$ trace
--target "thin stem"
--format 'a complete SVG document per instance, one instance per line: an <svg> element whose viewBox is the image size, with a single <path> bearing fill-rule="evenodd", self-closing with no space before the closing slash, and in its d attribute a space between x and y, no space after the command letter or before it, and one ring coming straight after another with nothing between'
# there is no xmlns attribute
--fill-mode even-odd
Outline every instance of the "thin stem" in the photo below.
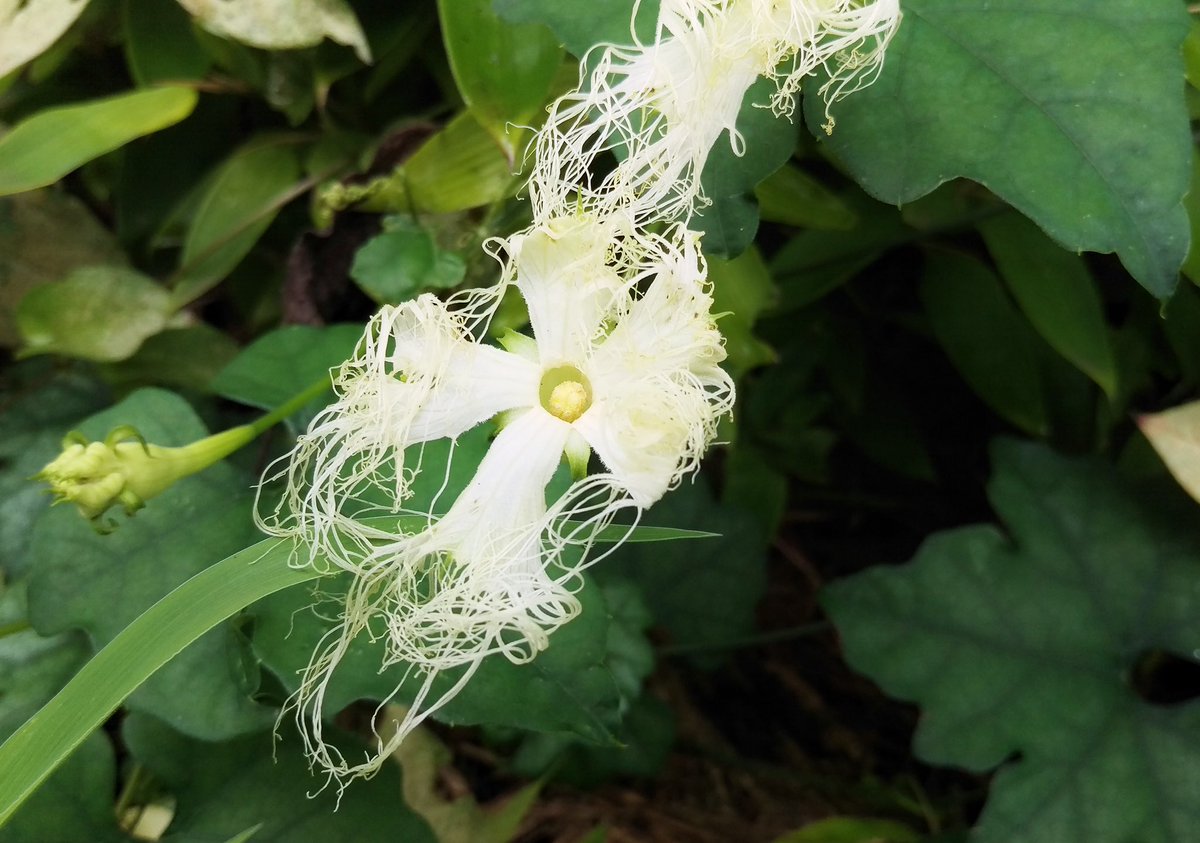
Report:
<svg viewBox="0 0 1200 843"><path fill-rule="evenodd" d="M310 402L326 393L331 387L330 377L327 373L319 379L269 413L247 426L252 430L255 437L302 408Z"/></svg>

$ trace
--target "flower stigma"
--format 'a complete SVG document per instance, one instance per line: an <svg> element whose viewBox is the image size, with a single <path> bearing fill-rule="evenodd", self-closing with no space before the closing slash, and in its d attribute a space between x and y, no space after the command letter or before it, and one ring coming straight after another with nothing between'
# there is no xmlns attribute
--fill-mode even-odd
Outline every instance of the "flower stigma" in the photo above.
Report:
<svg viewBox="0 0 1200 843"><path fill-rule="evenodd" d="M572 423L581 417L592 405L592 389L587 377L574 366L565 365L548 369L542 377L539 389L539 397L541 405L547 412L567 423Z"/></svg>

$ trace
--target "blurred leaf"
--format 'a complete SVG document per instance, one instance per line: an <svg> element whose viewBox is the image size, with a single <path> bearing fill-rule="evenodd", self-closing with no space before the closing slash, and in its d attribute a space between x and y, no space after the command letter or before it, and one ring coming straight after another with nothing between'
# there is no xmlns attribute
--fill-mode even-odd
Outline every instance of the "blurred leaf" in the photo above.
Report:
<svg viewBox="0 0 1200 843"><path fill-rule="evenodd" d="M908 203L958 174L978 181L1018 208L1069 250L1115 251L1135 278L1161 300L1170 295L1188 247L1187 220L1180 201L1187 190L1191 142L1180 84L1184 71L1179 49L1189 27L1184 5L1175 0L1056 0L1031 7L1022 0L905 0L903 22L889 48L880 78L830 109L838 125L827 142L869 193L891 203ZM821 97L807 97L804 110L810 127L826 122Z"/></svg>
<svg viewBox="0 0 1200 843"><path fill-rule="evenodd" d="M385 230L369 241L356 253L350 272L352 279L377 303L394 304L409 300L426 291L451 289L463 281L466 269L464 261L456 253L440 251L430 234L416 227Z"/></svg>
<svg viewBox="0 0 1200 843"><path fill-rule="evenodd" d="M211 385L212 390L223 397L265 410L272 410L299 393L349 358L363 332L362 326L346 324L320 328L307 326L285 326L265 334L245 349L217 375ZM305 429L315 414L328 402L318 399L292 418L297 429Z"/></svg>
<svg viewBox="0 0 1200 843"><path fill-rule="evenodd" d="M315 46L326 38L353 48L364 64L371 61L370 48L353 10L345 0L233 0L229 2L211 2L207 0L177 0L203 26L214 34L266 50L286 50Z"/></svg>
<svg viewBox="0 0 1200 843"><path fill-rule="evenodd" d="M1100 385L1109 396L1115 396L1117 388L1116 363L1098 289L1081 257L1065 251L1048 239L1033 223L1014 213L988 219L979 228L1006 284L1030 322L1054 349Z"/></svg>
<svg viewBox="0 0 1200 843"><path fill-rule="evenodd" d="M892 695L923 706L914 748L923 760L981 772L1001 764L973 838L983 843L1057 843L1077 839L1096 843L1184 843L1195 837L1195 797L1200 781L1200 704L1151 705L1133 688L1134 672L1146 653L1175 653L1193 662L1200 633L1200 604L1195 586L1200 570L1200 550L1194 529L1178 522L1174 503L1120 487L1108 465L1063 459L1042 446L1007 441L996 444L989 498L1010 534L982 524L933 535L907 566L875 568L826 588L822 602L839 629L848 661Z"/></svg>
<svg viewBox="0 0 1200 843"><path fill-rule="evenodd" d="M987 268L973 258L951 253L929 254L921 288L921 298L934 333L951 361L974 391L1000 415L1012 424L1035 435L1047 435L1049 423L1035 343L1036 333L1006 296L998 280Z"/></svg>
<svg viewBox="0 0 1200 843"><path fill-rule="evenodd" d="M768 79L760 78L751 86L744 99L735 126L743 137L747 154L739 156L734 153L727 133L718 139L709 154L701 178L702 191L713 204L699 209L690 226L704 234L703 247L706 255L728 258L737 257L750 246L758 229L759 209L753 193L757 185L772 174L790 158L796 145L797 129L789 120L778 117L765 106L774 88Z"/></svg>
<svg viewBox="0 0 1200 843"><path fill-rule="evenodd" d="M47 109L27 118L0 137L0 195L18 193L51 184L82 165L135 139L179 122L191 113L197 101L197 93L192 89L180 87L162 87L117 95L84 103Z"/></svg>
<svg viewBox="0 0 1200 843"><path fill-rule="evenodd" d="M62 35L87 7L87 0L25 0L25 2L9 2L0 7L0 78L4 77L42 53Z"/></svg>
<svg viewBox="0 0 1200 843"><path fill-rule="evenodd" d="M329 223L334 213L353 207L360 210L393 213L449 213L486 205L512 195L520 184L504 151L470 112L463 112L432 137L405 163L390 174L362 184L333 183L324 187L318 195L315 216L322 226ZM520 140L514 136L512 143L517 146Z"/></svg>
<svg viewBox="0 0 1200 843"><path fill-rule="evenodd" d="M858 220L856 215L843 200L797 166L788 163L758 184L755 190L760 216L763 220L819 230L848 230L853 228Z"/></svg>
<svg viewBox="0 0 1200 843"><path fill-rule="evenodd" d="M131 357L148 337L181 321L167 291L154 281L134 270L116 266L95 266L77 269L65 278L35 288L22 298L16 313L18 327L25 343L20 353L24 356L50 353L101 361L118 361Z"/></svg>
<svg viewBox="0 0 1200 843"><path fill-rule="evenodd" d="M733 507L753 516L760 526L760 534L764 543L773 539L781 524L786 510L788 490L788 481L778 465L758 448L747 444L746 437L739 435L726 451L721 501L723 505Z"/></svg>
<svg viewBox="0 0 1200 843"><path fill-rule="evenodd" d="M29 479L60 452L62 437L81 420L101 407L106 399L104 388L91 379L70 371L46 371L43 360L21 364L22 370L36 369L30 376L31 384L21 387L6 384L6 399L0 414L0 499L5 503L0 509L0 547L5 548L0 560L0 579L17 577L26 571L28 543L35 518L50 505L50 497L43 488ZM9 368L10 378L15 371Z"/></svg>
<svg viewBox="0 0 1200 843"><path fill-rule="evenodd" d="M708 262L709 278L713 286L713 313L718 314L720 331L726 339L725 348L728 355L726 366L735 379L739 379L752 369L775 361L777 356L772 348L753 333L754 324L761 313L773 305L777 296L777 290L758 250L752 247L733 261L713 259Z"/></svg>
<svg viewBox="0 0 1200 843"><path fill-rule="evenodd" d="M238 347L228 335L204 323L165 330L148 338L133 356L121 362L104 366L101 370L107 382L119 389L155 385L208 392L213 378L238 354Z"/></svg>
<svg viewBox="0 0 1200 843"><path fill-rule="evenodd" d="M271 142L259 139L242 147L223 163L204 191L191 223L180 260L181 266L174 278L173 302L182 307L214 287L229 274L253 247L274 219L280 208L292 198L301 174L299 151L291 139Z"/></svg>
<svg viewBox="0 0 1200 843"><path fill-rule="evenodd" d="M1180 485L1196 500L1200 502L1200 402L1192 402L1160 413L1143 415L1138 418L1138 425Z"/></svg>
<svg viewBox="0 0 1200 843"><path fill-rule="evenodd" d="M252 481L220 463L173 486L135 516L124 520L112 534L101 535L71 507L58 507L45 512L34 525L30 551L33 567L29 589L30 617L38 631L49 635L69 629L84 629L98 647L110 641L155 602L196 573L254 542L259 537L250 517L253 501ZM163 717L180 730L207 739L220 739L267 726L274 714L251 700L258 688L259 672L236 625L229 623L204 635L142 685L129 700L130 707ZM101 440L118 425L133 425L150 443L181 446L208 434L185 400L170 392L148 389L136 392L120 404L87 420L79 429L88 439Z"/></svg>
<svg viewBox="0 0 1200 843"><path fill-rule="evenodd" d="M175 813L164 842L223 841L249 829L257 829L248 839L254 843L296 843L309 840L324 843L433 843L436 839L424 821L402 802L399 769L389 763L370 781L358 781L340 794L317 772L310 771L294 737L280 745L266 735L215 744L189 739L149 716L130 715L121 732L133 756L153 772L176 799ZM353 742L348 736L340 742L350 754Z"/></svg>
<svg viewBox="0 0 1200 843"><path fill-rule="evenodd" d="M19 338L14 313L22 297L36 286L60 279L79 266L100 264L121 265L127 259L110 232L100 224L82 202L70 195L53 190L39 190L0 199L0 344L11 346L18 344Z"/></svg>
<svg viewBox="0 0 1200 843"><path fill-rule="evenodd" d="M510 161L515 160L521 150L509 142L508 124L529 125L547 98L563 58L563 50L545 26L507 23L492 11L492 0L437 0L442 32L451 68L464 101L478 120L506 150Z"/></svg>
<svg viewBox="0 0 1200 843"><path fill-rule="evenodd" d="M1194 287L1184 285L1180 287L1165 308L1165 318L1162 324L1167 339L1178 360L1184 388L1193 387L1200 382L1200 293Z"/></svg>
<svg viewBox="0 0 1200 843"><path fill-rule="evenodd" d="M599 588L589 583L576 595L583 607L579 616L552 634L549 647L529 663L517 666L499 654L486 658L460 693L432 715L434 719L451 724L514 726L539 731L572 733L595 742L612 741L610 728L618 712L620 696L606 662L606 642L609 623L608 611ZM341 576L322 579L319 597L298 588L276 593L251 608L255 617L254 648L262 662L275 673L288 691L295 691L300 676L331 624L346 586ZM349 647L326 691L326 710L330 717L358 699L387 700L395 693L398 703L411 703L423 678L418 675L406 678L407 664L397 664L381 672L384 644L360 635ZM444 671L432 686L428 699L437 699L454 685L462 670Z"/></svg>
<svg viewBox="0 0 1200 843"><path fill-rule="evenodd" d="M122 0L122 20L126 61L131 75L139 87L145 87L158 83L201 79L209 66L211 61L194 36L191 22L187 14L177 4L160 0Z"/></svg>
<svg viewBox="0 0 1200 843"><path fill-rule="evenodd" d="M3 838L6 843L40 843L81 840L97 843L121 840L111 807L116 773L112 748L106 737L98 733L88 739L4 826ZM87 658L90 649L80 634L65 634L46 638L29 629L0 635L0 738L5 738L32 716L67 680ZM6 587L0 582L0 629L26 619L24 587Z"/></svg>
<svg viewBox="0 0 1200 843"><path fill-rule="evenodd" d="M852 817L834 817L815 822L775 839L772 843L919 843L923 838L907 826L888 820L867 819Z"/></svg>
<svg viewBox="0 0 1200 843"><path fill-rule="evenodd" d="M1192 155L1192 166L1190 187L1184 199L1184 206L1188 214L1190 235L1190 243L1188 252L1181 271L1194 283L1200 284L1200 152L1193 148Z"/></svg>
<svg viewBox="0 0 1200 843"><path fill-rule="evenodd" d="M655 520L675 525L718 532L720 537L694 542L673 542L649 545L624 545L593 570L603 583L621 578L637 585L657 624L666 630L674 647L696 653L702 664L713 664L720 659L707 651L719 651L723 645L751 634L755 628L755 609L766 583L765 542L755 518L737 509L717 504L702 482L688 483L665 496L652 510Z"/></svg>
<svg viewBox="0 0 1200 843"><path fill-rule="evenodd" d="M607 0L601 3L590 0L491 0L498 16L513 23L540 23L549 27L572 54L581 58L592 46L603 43L630 44L632 40L630 31L631 16L635 6L634 0ZM637 32L641 38L653 41L659 6L658 0L647 0L638 4Z"/></svg>

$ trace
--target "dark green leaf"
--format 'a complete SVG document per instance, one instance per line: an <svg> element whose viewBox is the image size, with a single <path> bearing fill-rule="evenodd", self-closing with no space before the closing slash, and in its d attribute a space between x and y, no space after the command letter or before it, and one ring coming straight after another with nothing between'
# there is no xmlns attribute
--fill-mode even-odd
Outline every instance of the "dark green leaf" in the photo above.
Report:
<svg viewBox="0 0 1200 843"><path fill-rule="evenodd" d="M298 843L303 840L324 843L433 843L436 839L425 822L403 803L399 768L388 764L372 780L356 782L339 797L335 787L327 787L326 779L308 769L295 738L288 736L276 745L268 734L224 743L206 743L187 738L156 719L142 715L130 715L121 732L134 757L160 778L176 802L174 816L163 843L193 843L225 841L252 828L251 843ZM350 754L353 741L348 736L340 742Z"/></svg>
<svg viewBox="0 0 1200 843"><path fill-rule="evenodd" d="M429 290L449 289L460 283L465 275L465 263L457 254L440 251L427 231L418 229L401 229L384 231L366 243L356 254L350 272L356 283L378 303L398 303L412 299L422 292Z"/></svg>
<svg viewBox="0 0 1200 843"><path fill-rule="evenodd" d="M1122 488L1107 465L1063 459L1041 446L1004 441L994 448L995 473L988 494L1009 535L989 526L972 526L938 534L928 540L911 563L901 568L877 568L827 588L822 599L841 634L848 660L894 696L919 703L924 710L915 737L916 752L928 761L982 771L1001 765L974 836L981 843L1057 843L1077 839L1096 843L1185 843L1195 837L1200 767L1200 704L1162 706L1146 703L1134 689L1135 669L1147 653L1172 653L1194 663L1200 632L1200 603L1195 585L1200 574L1200 547L1193 529L1179 518L1178 501Z"/></svg>
<svg viewBox="0 0 1200 843"><path fill-rule="evenodd" d="M122 19L126 60L131 74L139 86L146 87L158 83L200 79L208 68L211 61L195 38L190 18L177 3L158 0L122 0Z"/></svg>
<svg viewBox="0 0 1200 843"><path fill-rule="evenodd" d="M196 103L197 95L194 90L181 87L163 87L118 95L90 102L50 109L31 116L0 137L0 195L18 193L51 184L82 165L135 139L179 122L190 114Z"/></svg>
<svg viewBox="0 0 1200 843"><path fill-rule="evenodd" d="M903 20L877 81L831 108L838 125L827 143L871 194L891 203L908 203L956 175L975 179L1005 199L1072 251L1116 251L1133 276L1157 297L1165 298L1173 289L1188 246L1187 221L1180 202L1188 186L1191 145L1181 88L1183 73L1180 45L1188 31L1186 9L1178 0L1053 0L1031 6L1023 0L905 0ZM807 97L805 107L810 127L824 124L823 105L819 97Z"/></svg>
<svg viewBox="0 0 1200 843"><path fill-rule="evenodd" d="M848 204L803 170L793 165L785 165L759 183L755 190L760 216L764 220L819 230L849 230L857 224L857 217Z"/></svg>
<svg viewBox="0 0 1200 843"><path fill-rule="evenodd" d="M778 294L772 278L757 249L751 248L733 261L714 259L708 262L709 278L713 286L713 312L719 315L719 325L725 340L725 348L728 355L726 365L732 375L738 380L752 369L775 361L777 356L772 348L754 334L754 324L762 312L774 304Z"/></svg>
<svg viewBox="0 0 1200 843"><path fill-rule="evenodd" d="M238 347L228 335L204 323L165 330L148 338L133 356L121 362L103 367L105 379L119 391L149 385L156 385L207 392L214 377L238 354Z"/></svg>
<svg viewBox="0 0 1200 843"><path fill-rule="evenodd" d="M1002 277L1026 316L1046 341L1065 358L1099 384L1109 396L1115 395L1117 388L1116 363L1098 289L1082 259L1057 247L1033 224L1017 214L1007 214L987 220L979 226Z"/></svg>
<svg viewBox="0 0 1200 843"><path fill-rule="evenodd" d="M101 535L71 507L57 507L43 514L34 526L30 552L33 571L29 591L31 621L45 635L72 629L84 629L98 647L108 642L157 600L196 573L252 543L259 536L250 518L253 498L252 481L222 463L178 483L108 535ZM213 740L268 726L273 714L251 700L258 687L258 670L235 624L224 624L198 640L145 683L129 700L129 706L163 717L183 731ZM148 441L161 445L183 445L208 433L185 401L172 393L143 389L113 408L89 419L79 429L90 439L102 439L118 425L133 425Z"/></svg>
<svg viewBox="0 0 1200 843"><path fill-rule="evenodd" d="M634 0L607 0L601 3L590 0L492 0L494 9L499 16L513 23L539 23L548 26L572 54L581 58L593 45L604 43L631 44L631 16L635 5ZM638 6L637 32L641 38L652 40L658 13L659 0L647 0Z"/></svg>
<svg viewBox="0 0 1200 843"><path fill-rule="evenodd" d="M996 277L979 262L965 256L949 253L936 253L929 256L920 294L933 331L952 362L975 392L1006 420L1033 434L1044 435L1050 430L1042 382L1038 374L1037 337L1031 326L1010 302Z"/></svg>

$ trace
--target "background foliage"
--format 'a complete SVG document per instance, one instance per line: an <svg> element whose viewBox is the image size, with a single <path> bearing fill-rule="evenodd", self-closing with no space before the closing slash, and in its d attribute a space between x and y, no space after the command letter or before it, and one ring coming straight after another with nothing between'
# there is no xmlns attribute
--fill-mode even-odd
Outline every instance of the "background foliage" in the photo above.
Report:
<svg viewBox="0 0 1200 843"><path fill-rule="evenodd" d="M325 627L336 580L291 587L258 601L197 639L134 693L0 830L0 841L526 840L1055 841L1186 843L1200 818L1200 548L1195 506L1176 489L1130 417L1192 399L1200 386L1200 275L1192 120L1200 114L1200 28L1176 0L909 0L879 80L832 107L807 95L792 121L772 117L757 86L741 109L744 158L719 141L702 177L711 204L698 219L740 403L702 474L654 507L646 522L718 533L719 538L627 545L590 571L582 612L530 666L492 660L382 774L335 799L307 770L287 721L270 740L277 714ZM479 245L526 223L519 167L544 105L578 80L578 60L596 42L628 39L632 2L533 0L164 2L160 0L37 0L0 9L0 495L0 738L16 730L102 646L178 583L260 540L250 517L255 480L321 406L318 399L232 458L176 485L104 536L28 482L72 429L94 439L129 423L158 445L185 444L281 404L350 354L365 318L380 304L491 282L497 269ZM369 733L374 704L397 684L366 646L344 664L329 708L348 748ZM488 443L485 429L460 441L451 484L461 488ZM502 309L496 331L526 322L519 301ZM636 28L652 34L657 4L641 3Z"/></svg>

